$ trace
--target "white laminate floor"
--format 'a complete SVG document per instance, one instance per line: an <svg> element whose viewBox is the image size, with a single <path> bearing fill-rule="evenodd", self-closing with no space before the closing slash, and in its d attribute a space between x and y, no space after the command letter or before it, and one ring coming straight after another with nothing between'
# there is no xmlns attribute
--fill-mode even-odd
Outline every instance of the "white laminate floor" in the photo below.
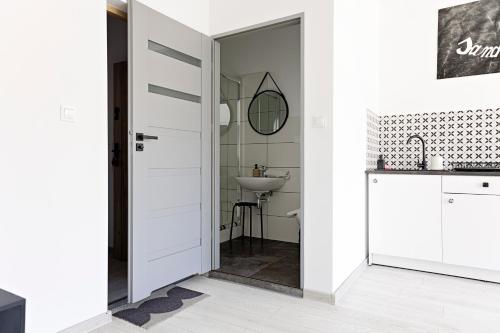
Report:
<svg viewBox="0 0 500 333"><path fill-rule="evenodd" d="M345 296L334 306L305 299L296 298L268 291L203 277L195 277L178 285L206 293L209 297L189 307L147 331L135 327L114 318L112 323L92 333L183 332L311 332L355 333L381 332L385 333L402 332L424 332L447 333L454 332L479 333L500 332L500 285L470 280L377 266L367 268Z"/></svg>

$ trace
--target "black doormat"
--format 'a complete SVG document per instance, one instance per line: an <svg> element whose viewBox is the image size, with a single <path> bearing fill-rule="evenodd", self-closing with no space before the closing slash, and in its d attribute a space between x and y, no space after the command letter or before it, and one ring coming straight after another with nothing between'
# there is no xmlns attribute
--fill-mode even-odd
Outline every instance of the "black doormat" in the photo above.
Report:
<svg viewBox="0 0 500 333"><path fill-rule="evenodd" d="M202 293L177 286L170 286L154 292L150 297L137 303L127 304L114 310L113 316L117 317L142 328L149 328L163 321L174 314L195 303L208 296Z"/></svg>

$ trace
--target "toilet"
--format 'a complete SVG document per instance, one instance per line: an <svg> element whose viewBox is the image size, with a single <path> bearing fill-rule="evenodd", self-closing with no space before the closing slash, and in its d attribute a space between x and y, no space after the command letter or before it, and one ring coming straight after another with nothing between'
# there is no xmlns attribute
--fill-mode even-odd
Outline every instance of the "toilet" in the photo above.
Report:
<svg viewBox="0 0 500 333"><path fill-rule="evenodd" d="M300 231L301 227L300 218L300 209L296 209L296 210L291 211L286 214L287 217L290 218L295 218L297 222L299 229L299 243L300 241Z"/></svg>

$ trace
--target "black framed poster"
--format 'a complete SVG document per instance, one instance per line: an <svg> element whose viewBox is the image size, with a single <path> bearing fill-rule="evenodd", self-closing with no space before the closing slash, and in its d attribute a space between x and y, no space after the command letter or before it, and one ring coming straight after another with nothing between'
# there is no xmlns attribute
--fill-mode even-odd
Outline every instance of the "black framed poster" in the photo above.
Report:
<svg viewBox="0 0 500 333"><path fill-rule="evenodd" d="M442 9L439 12L438 39L438 49L437 78L442 79L496 73L500 73L500 0L483 0Z"/></svg>

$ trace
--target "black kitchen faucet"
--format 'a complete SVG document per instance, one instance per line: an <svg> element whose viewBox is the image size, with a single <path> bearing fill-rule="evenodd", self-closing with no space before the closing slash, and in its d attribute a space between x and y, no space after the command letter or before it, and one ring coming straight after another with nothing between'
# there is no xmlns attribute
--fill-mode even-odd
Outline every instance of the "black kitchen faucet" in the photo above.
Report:
<svg viewBox="0 0 500 333"><path fill-rule="evenodd" d="M411 140L414 139L418 139L421 141L422 145L422 162L417 164L417 166L423 170L427 170L426 156L425 143L424 139L419 135L416 134L409 137L408 141L407 139L407 144L410 144Z"/></svg>

